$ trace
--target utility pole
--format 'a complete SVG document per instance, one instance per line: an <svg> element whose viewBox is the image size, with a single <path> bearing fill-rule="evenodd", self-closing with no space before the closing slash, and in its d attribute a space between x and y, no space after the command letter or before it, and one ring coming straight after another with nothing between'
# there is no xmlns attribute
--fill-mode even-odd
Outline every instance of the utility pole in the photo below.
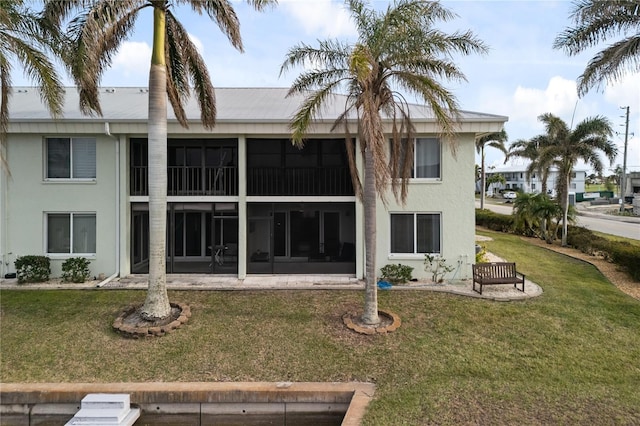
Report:
<svg viewBox="0 0 640 426"><path fill-rule="evenodd" d="M626 109L625 135L624 144L624 151L622 175L621 184L622 185L621 190L621 197L620 212L624 212L625 201L626 181L627 152L628 139L629 117L629 106L621 107L621 109Z"/></svg>

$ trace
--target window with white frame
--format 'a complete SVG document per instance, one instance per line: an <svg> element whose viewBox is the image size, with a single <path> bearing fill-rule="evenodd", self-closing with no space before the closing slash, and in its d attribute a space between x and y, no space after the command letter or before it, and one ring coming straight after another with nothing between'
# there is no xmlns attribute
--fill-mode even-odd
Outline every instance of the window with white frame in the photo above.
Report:
<svg viewBox="0 0 640 426"><path fill-rule="evenodd" d="M411 174L411 178L428 179L441 179L441 144L439 138L416 138L414 148L414 156ZM400 170L404 160L404 149L403 149L398 160L397 169ZM406 139L402 141L406 144Z"/></svg>
<svg viewBox="0 0 640 426"><path fill-rule="evenodd" d="M431 253L441 253L441 213L391 213L391 236L390 240L391 244L390 250L392 254L408 253L408 254Z"/></svg>
<svg viewBox="0 0 640 426"><path fill-rule="evenodd" d="M46 148L46 179L96 179L96 142L95 138L47 138L45 142Z"/></svg>
<svg viewBox="0 0 640 426"><path fill-rule="evenodd" d="M95 255L96 251L96 213L46 213L47 238L46 245L48 254L72 254Z"/></svg>
<svg viewBox="0 0 640 426"><path fill-rule="evenodd" d="M417 138L415 146L415 174L414 178L422 178L437 179L441 178L441 147L440 140L436 138Z"/></svg>

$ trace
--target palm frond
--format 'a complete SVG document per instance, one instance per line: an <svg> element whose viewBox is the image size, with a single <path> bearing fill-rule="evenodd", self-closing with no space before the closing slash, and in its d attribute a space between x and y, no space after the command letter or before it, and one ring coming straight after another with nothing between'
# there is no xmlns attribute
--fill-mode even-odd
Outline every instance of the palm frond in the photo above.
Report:
<svg viewBox="0 0 640 426"><path fill-rule="evenodd" d="M578 95L583 96L592 88L600 88L603 83L616 81L626 74L640 71L640 0L612 0L608 1L592 0L581 0L576 3L571 16L574 26L566 29L557 36L553 44L554 49L561 49L571 56L576 55L607 41L613 37L622 36L621 40L612 43L594 55L578 80Z"/></svg>
<svg viewBox="0 0 640 426"><path fill-rule="evenodd" d="M105 0L97 2L93 2L89 8L84 9L75 17L71 20L68 26L68 34L72 41L69 67L73 78L79 89L81 111L85 114L91 114L94 110L101 116L98 91L101 78L106 69L111 65L113 58L121 45L132 33L140 10L149 6L142 0L131 0L127 1L113 0Z"/></svg>
<svg viewBox="0 0 640 426"><path fill-rule="evenodd" d="M234 48L242 52L244 51L240 33L240 25L238 17L230 1L226 0L180 0L184 3L188 3L195 12L199 14L205 14L216 23L219 28L226 36ZM257 6L267 2L266 1L253 1Z"/></svg>
<svg viewBox="0 0 640 426"><path fill-rule="evenodd" d="M166 48L168 81L169 98L177 118L183 127L188 127L187 121L183 106L188 100L191 94L190 81L193 85L193 91L197 99L201 114L201 122L205 128L210 129L215 125L216 111L214 90L204 60L189 37L188 33L170 11L167 14L167 27Z"/></svg>
<svg viewBox="0 0 640 426"><path fill-rule="evenodd" d="M289 127L293 132L292 137L292 141L295 145L302 146L304 141L304 137L308 131L313 120L317 118L324 105L327 100L335 95L333 90L335 86L340 84L339 80L333 84L326 85L325 87L314 92L308 95L305 100L292 119ZM293 87L289 91L288 96L297 92Z"/></svg>
<svg viewBox="0 0 640 426"><path fill-rule="evenodd" d="M5 159L9 114L9 101L11 93L11 80L12 62L18 63L30 80L35 82L39 89L39 94L45 106L54 117L61 115L64 98L64 91L61 81L49 56L57 56L61 52L63 39L57 27L31 10L25 1L0 1L0 103L0 166L5 172L10 173Z"/></svg>
<svg viewBox="0 0 640 426"><path fill-rule="evenodd" d="M640 72L640 33L634 36L626 38L609 46L596 54L588 63L583 73L578 79L578 92L580 96L585 95L590 88L600 88L606 82L612 82L620 79L629 72Z"/></svg>

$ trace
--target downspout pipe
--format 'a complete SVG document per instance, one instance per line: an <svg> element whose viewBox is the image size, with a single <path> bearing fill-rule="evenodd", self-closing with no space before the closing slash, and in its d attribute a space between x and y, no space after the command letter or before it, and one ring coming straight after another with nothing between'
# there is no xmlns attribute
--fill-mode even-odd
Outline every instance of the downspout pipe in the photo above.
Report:
<svg viewBox="0 0 640 426"><path fill-rule="evenodd" d="M120 265L120 138L113 136L110 132L110 126L109 122L104 122L104 134L116 141L115 150L115 174L116 172L115 181L115 211L116 233L115 254L116 266L115 271L113 274L96 285L97 288L101 288L119 275Z"/></svg>

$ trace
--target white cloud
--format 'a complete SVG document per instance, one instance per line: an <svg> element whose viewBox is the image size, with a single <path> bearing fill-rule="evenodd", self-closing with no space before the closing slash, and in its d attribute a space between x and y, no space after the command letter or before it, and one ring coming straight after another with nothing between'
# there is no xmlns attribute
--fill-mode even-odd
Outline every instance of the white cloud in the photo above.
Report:
<svg viewBox="0 0 640 426"><path fill-rule="evenodd" d="M619 81L606 87L604 93L604 97L606 101L612 104L620 106L630 106L631 109L637 112L640 105L640 74L634 73L628 75Z"/></svg>
<svg viewBox="0 0 640 426"><path fill-rule="evenodd" d="M536 121L539 115L545 113L551 113L560 117L567 121L571 118L576 107L576 103L578 99L575 82L558 76L554 76L549 81L547 87L543 90L535 88L530 88L518 86L513 96L513 102L512 115L514 119L530 121L532 125Z"/></svg>
<svg viewBox="0 0 640 426"><path fill-rule="evenodd" d="M357 33L348 13L342 3L329 0L316 0L312 3L305 1L299 1L293 0L283 1L279 4L281 8L293 16L293 17L308 35L316 35L322 38L329 37L357 36Z"/></svg>
<svg viewBox="0 0 640 426"><path fill-rule="evenodd" d="M126 77L133 77L141 75L147 76L149 71L151 56L151 47L145 42L123 42L123 43L113 61L112 70L116 72L121 73Z"/></svg>
<svg viewBox="0 0 640 426"><path fill-rule="evenodd" d="M195 45L198 52L202 55L204 52L204 45L200 39L194 35L192 34L188 34L189 38L194 45Z"/></svg>

